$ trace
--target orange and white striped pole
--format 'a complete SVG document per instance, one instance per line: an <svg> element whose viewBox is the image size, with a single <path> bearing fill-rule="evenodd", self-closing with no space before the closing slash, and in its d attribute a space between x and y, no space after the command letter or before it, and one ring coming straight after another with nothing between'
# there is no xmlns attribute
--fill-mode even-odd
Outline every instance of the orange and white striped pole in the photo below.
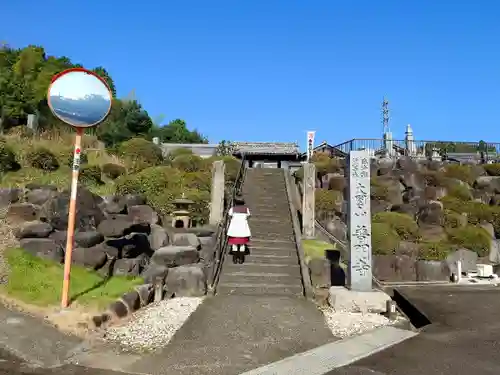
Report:
<svg viewBox="0 0 500 375"><path fill-rule="evenodd" d="M68 307L69 303L70 276L71 272L72 254L74 243L75 222L76 214L76 205L78 184L78 180L80 165L81 146L82 136L84 132L84 128L76 127L76 131L74 151L72 176L68 218L67 239L65 255L64 272L63 286L62 290L61 307L64 308Z"/></svg>

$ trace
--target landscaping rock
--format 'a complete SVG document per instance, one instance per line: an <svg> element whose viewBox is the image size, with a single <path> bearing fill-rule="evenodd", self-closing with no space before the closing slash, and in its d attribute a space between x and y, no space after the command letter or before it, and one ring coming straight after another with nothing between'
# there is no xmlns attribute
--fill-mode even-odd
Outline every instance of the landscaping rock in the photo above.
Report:
<svg viewBox="0 0 500 375"><path fill-rule="evenodd" d="M113 269L113 275L130 276L139 276L144 268L147 264L145 258L139 257L141 258L128 259L122 258L124 259L117 259L114 264Z"/></svg>
<svg viewBox="0 0 500 375"><path fill-rule="evenodd" d="M139 293L135 290L134 290L124 294L121 298L121 299L127 308L129 312L130 313L134 312L141 308L141 301Z"/></svg>
<svg viewBox="0 0 500 375"><path fill-rule="evenodd" d="M85 231L83 232L79 232L75 233L75 235L74 239L77 246L85 248L89 248L99 244L104 241L104 236L100 233L96 231Z"/></svg>
<svg viewBox="0 0 500 375"><path fill-rule="evenodd" d="M29 190L49 190L57 192L58 191L57 187L53 185L43 184L41 184L32 182L25 185L25 188Z"/></svg>
<svg viewBox="0 0 500 375"><path fill-rule="evenodd" d="M53 230L52 226L48 223L37 221L33 221L31 222L27 222L20 224L20 226L14 230L14 235L15 233L16 238L20 239L27 238L46 238L50 235Z"/></svg>
<svg viewBox="0 0 500 375"><path fill-rule="evenodd" d="M48 189L36 189L28 192L26 196L26 200L29 204L30 203L37 205L41 205L40 206L44 204L50 199L57 195L57 191L52 190Z"/></svg>
<svg viewBox="0 0 500 375"><path fill-rule="evenodd" d="M15 203L10 205L6 217L9 222L14 223L20 223L28 221L33 221L39 219L41 210L40 206L35 205L30 203Z"/></svg>
<svg viewBox="0 0 500 375"><path fill-rule="evenodd" d="M152 262L144 269L145 270L141 273L141 277L143 278L146 283L150 283L152 284L156 279L156 278L160 277L163 279L165 279L169 271L169 267L162 265L158 265Z"/></svg>
<svg viewBox="0 0 500 375"><path fill-rule="evenodd" d="M150 206L146 205L135 205L128 207L128 213L134 222L156 224L160 221L157 213Z"/></svg>
<svg viewBox="0 0 500 375"><path fill-rule="evenodd" d="M376 278L381 281L393 282L394 281L417 281L416 270L416 258L405 255L375 255L373 258L373 273Z"/></svg>
<svg viewBox="0 0 500 375"><path fill-rule="evenodd" d="M82 231L93 230L104 220L104 214L98 205L103 200L83 187L79 187L77 195L77 202L75 229ZM68 214L70 198L70 191L64 191L46 202L43 207L44 214L50 224L57 230L66 230L68 225Z"/></svg>
<svg viewBox="0 0 500 375"><path fill-rule="evenodd" d="M17 188L0 188L0 208L6 207L13 203L14 203L18 202L22 195L22 190Z"/></svg>
<svg viewBox="0 0 500 375"><path fill-rule="evenodd" d="M96 246L89 248L84 248L78 247L73 249L72 258L72 263L97 270L103 267L106 263L108 259L107 255L104 251L102 247Z"/></svg>
<svg viewBox="0 0 500 375"><path fill-rule="evenodd" d="M195 248L198 250L202 249L201 248L201 243L197 236L195 234L191 233L174 233L173 236L172 242L174 246L190 246Z"/></svg>
<svg viewBox="0 0 500 375"><path fill-rule="evenodd" d="M489 261L495 264L500 264L500 240L495 240L497 239L493 240L491 244L489 256L488 257Z"/></svg>
<svg viewBox="0 0 500 375"><path fill-rule="evenodd" d="M51 260L59 263L63 261L64 255L64 251L61 245L50 239L46 238L28 238L26 239L21 239L20 243L20 247L28 253L34 256L42 258Z"/></svg>
<svg viewBox="0 0 500 375"><path fill-rule="evenodd" d="M119 318L122 318L128 315L129 312L126 304L120 299L120 300L114 302L109 306L108 310L114 315Z"/></svg>
<svg viewBox="0 0 500 375"><path fill-rule="evenodd" d="M154 296L154 289L153 284L149 283L148 283L136 287L135 289L139 295L140 301L141 306L143 307L153 302Z"/></svg>
<svg viewBox="0 0 500 375"><path fill-rule="evenodd" d="M142 254L152 255L152 251L150 247L148 238L146 234L142 233L133 233L126 236L116 239L110 239L105 242L106 245L118 249L118 258L134 258Z"/></svg>
<svg viewBox="0 0 500 375"><path fill-rule="evenodd" d="M177 267L170 270L166 278L165 288L167 297L188 297L205 296L207 289L207 282L205 274L201 265L197 264L190 264Z"/></svg>
<svg viewBox="0 0 500 375"><path fill-rule="evenodd" d="M197 248L189 246L167 246L161 248L154 252L151 261L155 264L159 265L163 265L167 267L175 267L188 264L197 263L199 259L199 254Z"/></svg>
<svg viewBox="0 0 500 375"><path fill-rule="evenodd" d="M391 299L387 294L381 291L359 292L349 290L344 287L331 287L329 290L328 304L338 312L363 313L382 313L386 311L386 302Z"/></svg>
<svg viewBox="0 0 500 375"><path fill-rule="evenodd" d="M146 204L146 198L140 195L130 194L129 194L122 197L121 196L121 201L124 203L127 208L127 209L132 206L142 205Z"/></svg>
<svg viewBox="0 0 500 375"><path fill-rule="evenodd" d="M192 233L196 235L198 237L205 238L209 238L213 236L216 232L216 228L215 228L211 226L203 226L201 227L196 227L188 228L187 231L188 233Z"/></svg>
<svg viewBox="0 0 500 375"><path fill-rule="evenodd" d="M139 233L145 233L149 234L151 231L149 224L145 223L134 223L130 217L124 216L112 216L114 217L109 217L101 222L97 228L98 232L100 232L103 236L108 237L121 237L134 232Z"/></svg>
<svg viewBox="0 0 500 375"><path fill-rule="evenodd" d="M169 237L167 231L162 227L156 224L152 224L151 227L151 232L149 236L149 238L150 246L152 250L156 250L169 244Z"/></svg>
<svg viewBox="0 0 500 375"><path fill-rule="evenodd" d="M124 214L127 212L126 208L126 204L124 200L120 196L112 195L113 196L109 196L105 197L101 205L101 207L106 214Z"/></svg>

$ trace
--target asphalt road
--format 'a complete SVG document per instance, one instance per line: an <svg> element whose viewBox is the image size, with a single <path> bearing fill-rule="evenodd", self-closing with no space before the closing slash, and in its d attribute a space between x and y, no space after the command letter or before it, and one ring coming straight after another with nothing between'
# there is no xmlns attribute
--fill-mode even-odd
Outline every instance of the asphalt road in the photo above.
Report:
<svg viewBox="0 0 500 375"><path fill-rule="evenodd" d="M471 287L434 287L399 288L414 305L427 315L432 324L424 328L421 334L389 349L358 361L352 365L329 372L329 375L470 375L500 375L500 288L475 286Z"/></svg>

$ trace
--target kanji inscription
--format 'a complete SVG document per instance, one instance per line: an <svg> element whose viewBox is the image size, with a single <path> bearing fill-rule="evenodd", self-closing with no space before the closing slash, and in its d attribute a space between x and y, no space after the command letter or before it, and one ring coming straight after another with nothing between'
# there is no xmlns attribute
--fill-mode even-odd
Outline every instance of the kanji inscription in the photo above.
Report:
<svg viewBox="0 0 500 375"><path fill-rule="evenodd" d="M349 192L350 194L348 203L349 207L349 226L350 248L349 283L352 290L363 291L372 291L372 257L371 234L370 193L370 157L367 151L351 151L349 157Z"/></svg>

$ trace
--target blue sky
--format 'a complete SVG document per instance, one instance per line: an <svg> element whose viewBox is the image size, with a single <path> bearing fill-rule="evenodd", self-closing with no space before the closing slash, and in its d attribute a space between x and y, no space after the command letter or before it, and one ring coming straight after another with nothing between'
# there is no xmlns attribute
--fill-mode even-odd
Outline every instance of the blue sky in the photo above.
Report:
<svg viewBox="0 0 500 375"><path fill-rule="evenodd" d="M500 115L500 3L496 1L364 0L190 0L106 1L88 0L84 2L16 0L3 2L0 39L18 47L33 44L44 45L49 54L65 55L87 67L104 66L114 78L120 97L135 89L136 96L153 118L163 115L168 119L181 118L215 142L222 139L258 141L298 141L304 146L307 130L317 130L317 142L325 140L335 144L354 137L380 137L382 129L380 107L384 94L390 100L391 128L396 139L402 139L406 123L412 124L417 139L500 141L497 129Z"/></svg>

